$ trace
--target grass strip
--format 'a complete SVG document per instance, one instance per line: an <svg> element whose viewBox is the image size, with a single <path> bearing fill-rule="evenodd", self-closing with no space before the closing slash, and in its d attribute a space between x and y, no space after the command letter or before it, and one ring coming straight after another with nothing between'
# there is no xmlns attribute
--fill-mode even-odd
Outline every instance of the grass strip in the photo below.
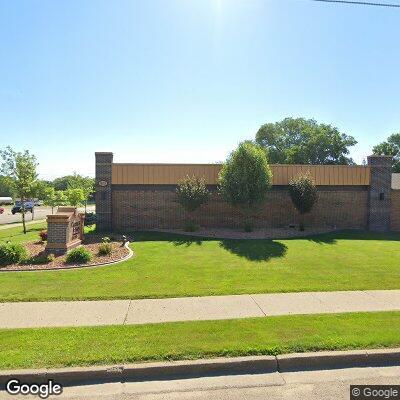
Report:
<svg viewBox="0 0 400 400"><path fill-rule="evenodd" d="M377 312L375 313L354 313L284 316L216 321L201 321L123 326L80 327L72 328L10 329L0 330L0 369L58 367L110 364L155 360L195 359L222 356L272 355L295 352L393 347L400 346L400 312Z"/></svg>

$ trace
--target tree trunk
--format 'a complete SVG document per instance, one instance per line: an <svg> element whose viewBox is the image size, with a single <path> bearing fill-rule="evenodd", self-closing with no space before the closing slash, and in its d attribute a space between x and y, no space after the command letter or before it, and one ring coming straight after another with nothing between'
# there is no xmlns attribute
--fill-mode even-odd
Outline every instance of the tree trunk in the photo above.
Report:
<svg viewBox="0 0 400 400"><path fill-rule="evenodd" d="M52 206L51 209L52 210L52 214L54 214L54 206Z"/></svg>
<svg viewBox="0 0 400 400"><path fill-rule="evenodd" d="M21 206L22 220L23 228L23 232L24 234L28 233L26 231L25 214L25 200L23 196L21 199Z"/></svg>
<svg viewBox="0 0 400 400"><path fill-rule="evenodd" d="M243 228L245 232L249 232L253 231L252 216L253 209L249 206L246 206L243 208L244 224Z"/></svg>
<svg viewBox="0 0 400 400"><path fill-rule="evenodd" d="M304 219L304 214L301 214L300 212L299 217L299 229L300 231L304 231L305 230L304 221L305 217Z"/></svg>

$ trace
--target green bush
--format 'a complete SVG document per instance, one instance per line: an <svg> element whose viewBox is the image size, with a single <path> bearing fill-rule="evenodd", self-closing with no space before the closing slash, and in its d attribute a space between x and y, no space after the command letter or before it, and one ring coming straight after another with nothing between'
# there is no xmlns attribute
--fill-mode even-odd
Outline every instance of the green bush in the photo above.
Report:
<svg viewBox="0 0 400 400"><path fill-rule="evenodd" d="M251 232L253 231L253 227L250 223L246 223L244 226L244 231L247 232Z"/></svg>
<svg viewBox="0 0 400 400"><path fill-rule="evenodd" d="M251 226L251 215L258 211L265 200L268 192L272 184L272 174L265 151L259 146L253 143L247 141L239 144L238 148L231 153L222 167L218 178L219 190L224 200L234 206L239 207L244 217L244 228L246 232L250 224Z"/></svg>
<svg viewBox="0 0 400 400"><path fill-rule="evenodd" d="M26 265L33 264L39 264L37 265L43 264L47 264L53 261L54 261L55 257L54 254L48 254L42 253L35 256L30 257L23 260L22 263Z"/></svg>
<svg viewBox="0 0 400 400"><path fill-rule="evenodd" d="M104 242L99 245L98 254L98 255L102 256L111 254L112 250L112 246L111 243L107 242Z"/></svg>
<svg viewBox="0 0 400 400"><path fill-rule="evenodd" d="M85 214L84 225L87 226L92 226L92 225L96 224L97 219L97 215L95 213L91 212L92 213L87 213Z"/></svg>
<svg viewBox="0 0 400 400"><path fill-rule="evenodd" d="M83 247L78 247L74 249L73 249L67 254L66 259L67 263L84 263L88 262L92 260L92 255L88 250Z"/></svg>
<svg viewBox="0 0 400 400"><path fill-rule="evenodd" d="M201 205L206 204L210 196L210 192L207 188L204 178L199 178L195 176L187 176L179 182L178 187L176 191L177 201L187 212L192 212L199 208Z"/></svg>
<svg viewBox="0 0 400 400"><path fill-rule="evenodd" d="M27 256L27 252L24 246L20 244L7 243L7 244L0 245L0 265L6 265L15 264L20 262L24 260Z"/></svg>
<svg viewBox="0 0 400 400"><path fill-rule="evenodd" d="M198 230L199 228L200 227L193 222L189 221L190 222L186 222L184 227L184 231L189 232L194 232Z"/></svg>
<svg viewBox="0 0 400 400"><path fill-rule="evenodd" d="M272 174L265 151L260 147L248 141L240 143L237 149L231 153L227 160L222 167L218 177L219 189L225 201L233 205L247 209L260 205L265 199L268 191L271 187L272 181Z"/></svg>
<svg viewBox="0 0 400 400"><path fill-rule="evenodd" d="M289 193L293 204L298 211L300 215L300 220L299 227L302 232L304 229L304 218L303 216L311 211L318 197L317 189L315 184L312 178L309 173L305 174L301 174L293 179L289 182Z"/></svg>

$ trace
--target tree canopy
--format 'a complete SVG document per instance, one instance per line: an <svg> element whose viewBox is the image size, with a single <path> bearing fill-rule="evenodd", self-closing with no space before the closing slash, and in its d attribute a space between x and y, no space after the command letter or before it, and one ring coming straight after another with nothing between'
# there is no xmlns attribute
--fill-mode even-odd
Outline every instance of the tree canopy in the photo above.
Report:
<svg viewBox="0 0 400 400"><path fill-rule="evenodd" d="M389 136L387 140L373 147L373 154L378 155L393 156L392 171L399 173L400 171L400 133L396 133Z"/></svg>
<svg viewBox="0 0 400 400"><path fill-rule="evenodd" d="M13 183L11 178L7 176L4 176L0 175L0 197L12 197L13 195Z"/></svg>
<svg viewBox="0 0 400 400"><path fill-rule="evenodd" d="M337 128L326 124L320 124L316 121L312 119L296 118L285 118L284 120L274 123L268 123L261 126L256 135L256 142L267 150L270 163L283 164L354 164L354 162L349 156L349 148L357 143L353 137L340 132Z"/></svg>
<svg viewBox="0 0 400 400"><path fill-rule="evenodd" d="M25 214L26 213L25 206L25 201L34 195L37 185L37 175L36 171L37 165L36 157L27 150L23 152L16 152L11 147L7 147L4 151L0 151L0 155L3 161L1 165L0 172L9 178L12 185L12 190L15 195L20 198L22 207L21 209L23 228L24 233L26 233Z"/></svg>

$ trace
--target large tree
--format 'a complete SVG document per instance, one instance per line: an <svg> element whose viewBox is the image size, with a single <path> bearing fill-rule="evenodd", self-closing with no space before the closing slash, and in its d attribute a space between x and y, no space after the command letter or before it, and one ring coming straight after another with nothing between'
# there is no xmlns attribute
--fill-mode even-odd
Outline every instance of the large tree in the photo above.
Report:
<svg viewBox="0 0 400 400"><path fill-rule="evenodd" d="M326 124L320 124L316 121L312 119L296 118L285 118L284 120L274 123L268 123L261 126L256 135L256 142L267 150L270 163L283 164L354 164L353 160L349 157L349 148L357 143L353 137L340 132L337 128Z"/></svg>
<svg viewBox="0 0 400 400"><path fill-rule="evenodd" d="M272 174L265 151L259 146L250 142L244 142L239 144L238 148L232 152L220 170L218 182L220 191L224 199L229 203L242 209L246 217L248 217L252 209L260 205L265 198L272 183ZM246 225L250 224L247 221Z"/></svg>
<svg viewBox="0 0 400 400"><path fill-rule="evenodd" d="M400 133L396 133L389 136L387 140L373 147L373 153L376 155L385 155L393 157L392 167L392 171L398 173L400 172Z"/></svg>
<svg viewBox="0 0 400 400"><path fill-rule="evenodd" d="M9 177L12 182L13 193L20 199L22 207L21 208L23 228L24 233L26 233L25 215L26 211L25 206L25 202L34 195L37 183L37 175L36 170L37 166L36 157L28 151L20 152L15 152L12 148L8 147L4 151L0 151L0 155L2 159L2 162L0 170L2 174Z"/></svg>

